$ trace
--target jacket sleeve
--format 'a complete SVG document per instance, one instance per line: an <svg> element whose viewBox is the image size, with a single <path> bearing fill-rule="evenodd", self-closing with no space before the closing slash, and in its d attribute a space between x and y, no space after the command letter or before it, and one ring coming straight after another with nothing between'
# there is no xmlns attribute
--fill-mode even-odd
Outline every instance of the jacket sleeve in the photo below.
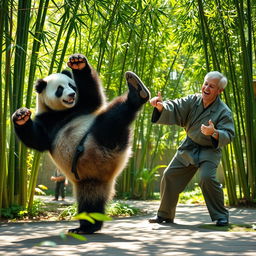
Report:
<svg viewBox="0 0 256 256"><path fill-rule="evenodd" d="M222 147L225 146L230 143L233 139L235 135L234 122L233 123L232 113L228 111L225 115L221 117L220 121L217 123L216 128L219 134L218 145L218 147Z"/></svg>
<svg viewBox="0 0 256 256"><path fill-rule="evenodd" d="M163 108L162 112L160 112L155 108L154 108L151 121L154 123L161 124L173 125L175 124L180 126L183 127L186 125L188 115L191 109L191 107L194 101L194 97L195 96L191 95L186 97L178 99L172 100L168 100L163 102Z"/></svg>

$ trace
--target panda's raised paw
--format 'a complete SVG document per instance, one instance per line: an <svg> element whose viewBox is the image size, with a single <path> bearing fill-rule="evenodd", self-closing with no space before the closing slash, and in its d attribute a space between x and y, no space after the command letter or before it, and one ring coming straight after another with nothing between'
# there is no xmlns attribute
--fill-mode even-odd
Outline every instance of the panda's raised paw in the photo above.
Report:
<svg viewBox="0 0 256 256"><path fill-rule="evenodd" d="M87 60L85 56L81 54L74 54L69 57L69 60L67 64L71 69L76 70L82 70L87 64Z"/></svg>
<svg viewBox="0 0 256 256"><path fill-rule="evenodd" d="M12 118L13 122L19 125L23 125L29 120L31 115L31 111L27 108L26 107L22 107L15 111L13 115L12 114Z"/></svg>

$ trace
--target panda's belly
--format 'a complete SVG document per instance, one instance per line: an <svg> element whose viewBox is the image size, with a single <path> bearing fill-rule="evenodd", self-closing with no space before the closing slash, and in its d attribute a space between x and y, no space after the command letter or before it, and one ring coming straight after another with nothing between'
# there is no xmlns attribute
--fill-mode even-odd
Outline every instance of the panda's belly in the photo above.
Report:
<svg viewBox="0 0 256 256"><path fill-rule="evenodd" d="M53 148L54 148L51 154L52 157L57 166L66 174L68 178L73 178L74 175L71 173L71 169L73 157L77 146L81 140L84 135L90 127L95 119L95 115L88 115L84 116L80 116L74 119L63 127L58 133L55 139Z"/></svg>
<svg viewBox="0 0 256 256"><path fill-rule="evenodd" d="M77 165L78 174L81 179L95 179L99 180L103 182L108 182L114 180L118 174L122 171L125 166L126 165L130 155L130 147L128 147L124 150L120 151L119 149L110 150L99 146L96 142L92 136L89 136L85 144L85 152L80 158Z"/></svg>
<svg viewBox="0 0 256 256"><path fill-rule="evenodd" d="M113 180L125 166L130 154L130 147L121 152L117 150L108 150L98 145L91 134L88 134L84 144L84 151L77 163L77 171L80 179L97 179L103 182ZM95 119L95 115L87 115L85 116L81 116L73 120L61 129L56 137L54 144L54 149L51 155L54 161L63 173L64 172L68 179L75 182L77 181L74 175L71 171L72 163L75 151L82 138L91 126Z"/></svg>

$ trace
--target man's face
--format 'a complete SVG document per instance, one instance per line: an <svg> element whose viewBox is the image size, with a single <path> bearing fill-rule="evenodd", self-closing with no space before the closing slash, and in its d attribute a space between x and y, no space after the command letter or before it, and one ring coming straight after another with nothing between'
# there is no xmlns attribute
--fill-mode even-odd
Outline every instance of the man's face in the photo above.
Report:
<svg viewBox="0 0 256 256"><path fill-rule="evenodd" d="M202 97L204 105L208 105L215 101L216 98L223 90L224 89L220 89L218 85L219 81L219 79L217 78L209 78L205 80L202 86Z"/></svg>

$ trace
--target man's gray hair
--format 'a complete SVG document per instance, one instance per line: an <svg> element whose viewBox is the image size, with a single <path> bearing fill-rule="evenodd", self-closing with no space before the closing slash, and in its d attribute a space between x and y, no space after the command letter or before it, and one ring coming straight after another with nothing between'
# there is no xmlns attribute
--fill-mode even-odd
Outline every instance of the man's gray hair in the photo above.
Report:
<svg viewBox="0 0 256 256"><path fill-rule="evenodd" d="M226 87L227 83L227 78L221 73L217 71L212 71L208 73L207 73L204 79L206 82L206 79L211 78L215 78L219 79L219 81L218 85L220 89L224 89Z"/></svg>

